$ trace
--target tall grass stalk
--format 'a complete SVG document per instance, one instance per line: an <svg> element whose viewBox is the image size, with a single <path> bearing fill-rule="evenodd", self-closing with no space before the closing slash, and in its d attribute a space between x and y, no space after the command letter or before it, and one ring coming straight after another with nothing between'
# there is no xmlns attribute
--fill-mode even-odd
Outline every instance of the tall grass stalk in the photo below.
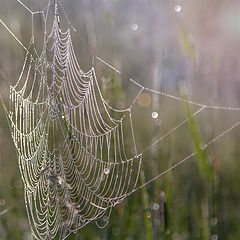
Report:
<svg viewBox="0 0 240 240"><path fill-rule="evenodd" d="M201 239L204 240L208 240L210 236L209 217L209 196L210 198L209 188L213 181L214 175L213 169L208 160L206 152L204 150L203 151L201 138L198 131L197 126L191 112L188 102L186 100L186 107L188 119L188 124L191 135L196 153L196 157L198 165L199 171L203 178L203 184L204 190L202 194L201 206Z"/></svg>
<svg viewBox="0 0 240 240"><path fill-rule="evenodd" d="M188 102L186 100L186 107L189 126L190 133L191 133L194 146L196 152L196 156L200 172L205 179L209 182L212 182L213 176L213 172L212 167L208 161L206 152L202 149L202 143L201 138L198 132L197 126L191 112Z"/></svg>
<svg viewBox="0 0 240 240"><path fill-rule="evenodd" d="M152 230L150 218L150 213L149 208L150 210L149 204L147 191L145 186L141 190L141 194L143 206L144 212L144 218L145 228L147 240L152 240L153 238L152 234ZM145 182L145 176L143 170L140 175L140 179L141 185Z"/></svg>

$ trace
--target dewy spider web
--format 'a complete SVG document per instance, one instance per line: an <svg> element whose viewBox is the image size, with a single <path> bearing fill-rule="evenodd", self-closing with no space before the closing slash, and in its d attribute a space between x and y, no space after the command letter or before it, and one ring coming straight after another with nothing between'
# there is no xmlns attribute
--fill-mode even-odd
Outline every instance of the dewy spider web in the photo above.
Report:
<svg viewBox="0 0 240 240"><path fill-rule="evenodd" d="M175 168L197 153L191 154L144 184L140 185L138 180L142 167L142 163L144 152L188 122L187 118L181 122L143 151L138 152L135 139L132 116L132 110L140 94L145 91L161 95L181 102L186 102L184 99L147 88L130 79L139 91L129 107L123 110L116 109L109 105L102 95L97 79L94 66L87 72L83 72L76 57L71 38L71 30L76 31L64 13L69 23L69 30L61 31L57 1L50 1L46 9L42 11L33 12L19 0L17 1L33 15L40 14L43 18L45 25L44 43L42 51L39 55L34 46L34 34L28 48L24 46L0 18L1 22L26 51L26 55L20 76L15 86L10 87L10 108L8 112L13 140L18 153L19 165L25 188L25 201L29 220L34 237L38 239L52 239L56 237L63 239L92 221L96 222L99 227L104 227L113 207L134 192ZM239 111L239 108L204 105L196 102L188 101L187 102L199 108L192 114L195 116L206 109L233 111ZM204 149L240 124L240 120L204 145ZM47 32L48 13L50 8L54 9L54 16L51 33ZM119 71L96 55L96 59L120 74ZM99 221L104 217L105 221Z"/></svg>

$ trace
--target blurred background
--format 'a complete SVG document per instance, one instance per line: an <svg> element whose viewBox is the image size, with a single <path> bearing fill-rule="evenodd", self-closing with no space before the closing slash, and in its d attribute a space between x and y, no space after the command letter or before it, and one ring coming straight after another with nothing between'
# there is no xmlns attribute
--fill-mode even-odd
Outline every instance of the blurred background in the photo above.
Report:
<svg viewBox="0 0 240 240"><path fill-rule="evenodd" d="M86 71L90 69L93 55L97 55L121 71L119 75L95 58L94 64L103 95L112 106L122 109L131 104L139 89L129 81L130 77L144 86L178 96L185 96L194 101L206 104L240 107L240 62L239 54L240 32L240 2L236 0L168 0L62 0L63 9L59 12L63 29L67 29L69 21L77 31L72 31L73 44L81 67ZM200 239L223 240L240 240L240 166L239 129L237 128L208 148L206 160L211 167L214 177L210 180L199 166L198 159L193 158L172 172L167 174L133 194L113 209L109 225L104 229L98 229L94 222L67 238L88 240L117 239L135 240L148 239L196 240ZM32 239L24 205L23 186L18 168L17 155L13 145L7 120L2 103L0 109L0 239L5 240ZM135 105L133 112L133 122L139 153L187 117L185 104L150 92L143 92ZM141 181L147 181L168 168L194 151L194 143L190 128L186 125L147 151L144 160L144 173ZM39 14L32 14L16 0L0 0L0 18L14 34L25 46L29 45L30 39L34 35L37 51L41 52L43 40L44 21ZM17 82L23 63L25 51L4 26L0 23L0 93L7 107L9 96L9 86ZM239 120L239 111L216 111L206 110L195 119L199 137L202 142L207 142ZM49 1L23 0L24 4L34 12L45 8ZM196 107L191 107L192 112L196 111Z"/></svg>

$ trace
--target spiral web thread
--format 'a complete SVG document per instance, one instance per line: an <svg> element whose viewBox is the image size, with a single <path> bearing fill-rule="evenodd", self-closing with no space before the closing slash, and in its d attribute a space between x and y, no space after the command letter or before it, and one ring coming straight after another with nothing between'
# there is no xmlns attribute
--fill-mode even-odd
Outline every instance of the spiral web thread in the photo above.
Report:
<svg viewBox="0 0 240 240"><path fill-rule="evenodd" d="M196 154L194 152L142 185L138 182L145 151L161 141L182 126L188 122L186 118L140 153L137 149L134 132L134 123L132 119L132 111L138 98L143 91L153 93L182 102L187 102L199 108L193 114L193 117L207 109L230 111L240 111L240 108L205 105L144 87L132 79L129 79L139 91L132 103L129 107L123 110L115 109L103 98L98 82L94 66L87 72L83 72L76 57L71 37L71 31L77 31L71 24L60 1L49 1L48 5L43 11L33 12L19 0L17 1L33 15L40 14L44 21L45 27L44 42L41 54L38 54L34 46L34 33L28 48L15 36L4 22L0 19L3 25L26 51L25 58L21 73L15 86L10 86L10 104L8 115L12 132L12 137L18 154L19 166L24 184L25 200L27 212L33 235L37 239L51 239L55 238L64 239L72 232L76 231L94 220L99 227L104 227L108 222L112 207L124 200L129 195L163 175L177 167ZM239 126L240 120L204 145L203 150L235 128ZM67 31L61 31L60 26L60 20L57 7L61 7L69 24ZM50 34L47 31L48 16L50 9L54 9L54 17ZM97 56L96 59L115 71L119 73L121 72Z"/></svg>

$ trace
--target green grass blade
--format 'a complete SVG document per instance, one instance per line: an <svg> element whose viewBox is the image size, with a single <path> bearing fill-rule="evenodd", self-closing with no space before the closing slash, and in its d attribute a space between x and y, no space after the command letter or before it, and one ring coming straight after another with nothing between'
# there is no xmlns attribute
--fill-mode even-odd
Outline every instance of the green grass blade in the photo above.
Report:
<svg viewBox="0 0 240 240"><path fill-rule="evenodd" d="M202 142L200 136L198 132L197 126L191 112L188 102L186 100L186 107L188 119L188 124L190 132L192 136L193 144L194 142L194 147L196 152L196 156L199 168L200 171L203 177L206 178L207 181L212 181L213 177L213 172L212 167L208 161L206 152L202 149Z"/></svg>
<svg viewBox="0 0 240 240"><path fill-rule="evenodd" d="M143 201L144 215L145 230L146 232L147 240L151 240L153 239L152 234L152 229L150 220L149 215L150 214L149 209L148 196L147 192L146 187L144 187L141 189L142 203ZM145 180L144 172L141 172L140 178L140 182L143 184Z"/></svg>

